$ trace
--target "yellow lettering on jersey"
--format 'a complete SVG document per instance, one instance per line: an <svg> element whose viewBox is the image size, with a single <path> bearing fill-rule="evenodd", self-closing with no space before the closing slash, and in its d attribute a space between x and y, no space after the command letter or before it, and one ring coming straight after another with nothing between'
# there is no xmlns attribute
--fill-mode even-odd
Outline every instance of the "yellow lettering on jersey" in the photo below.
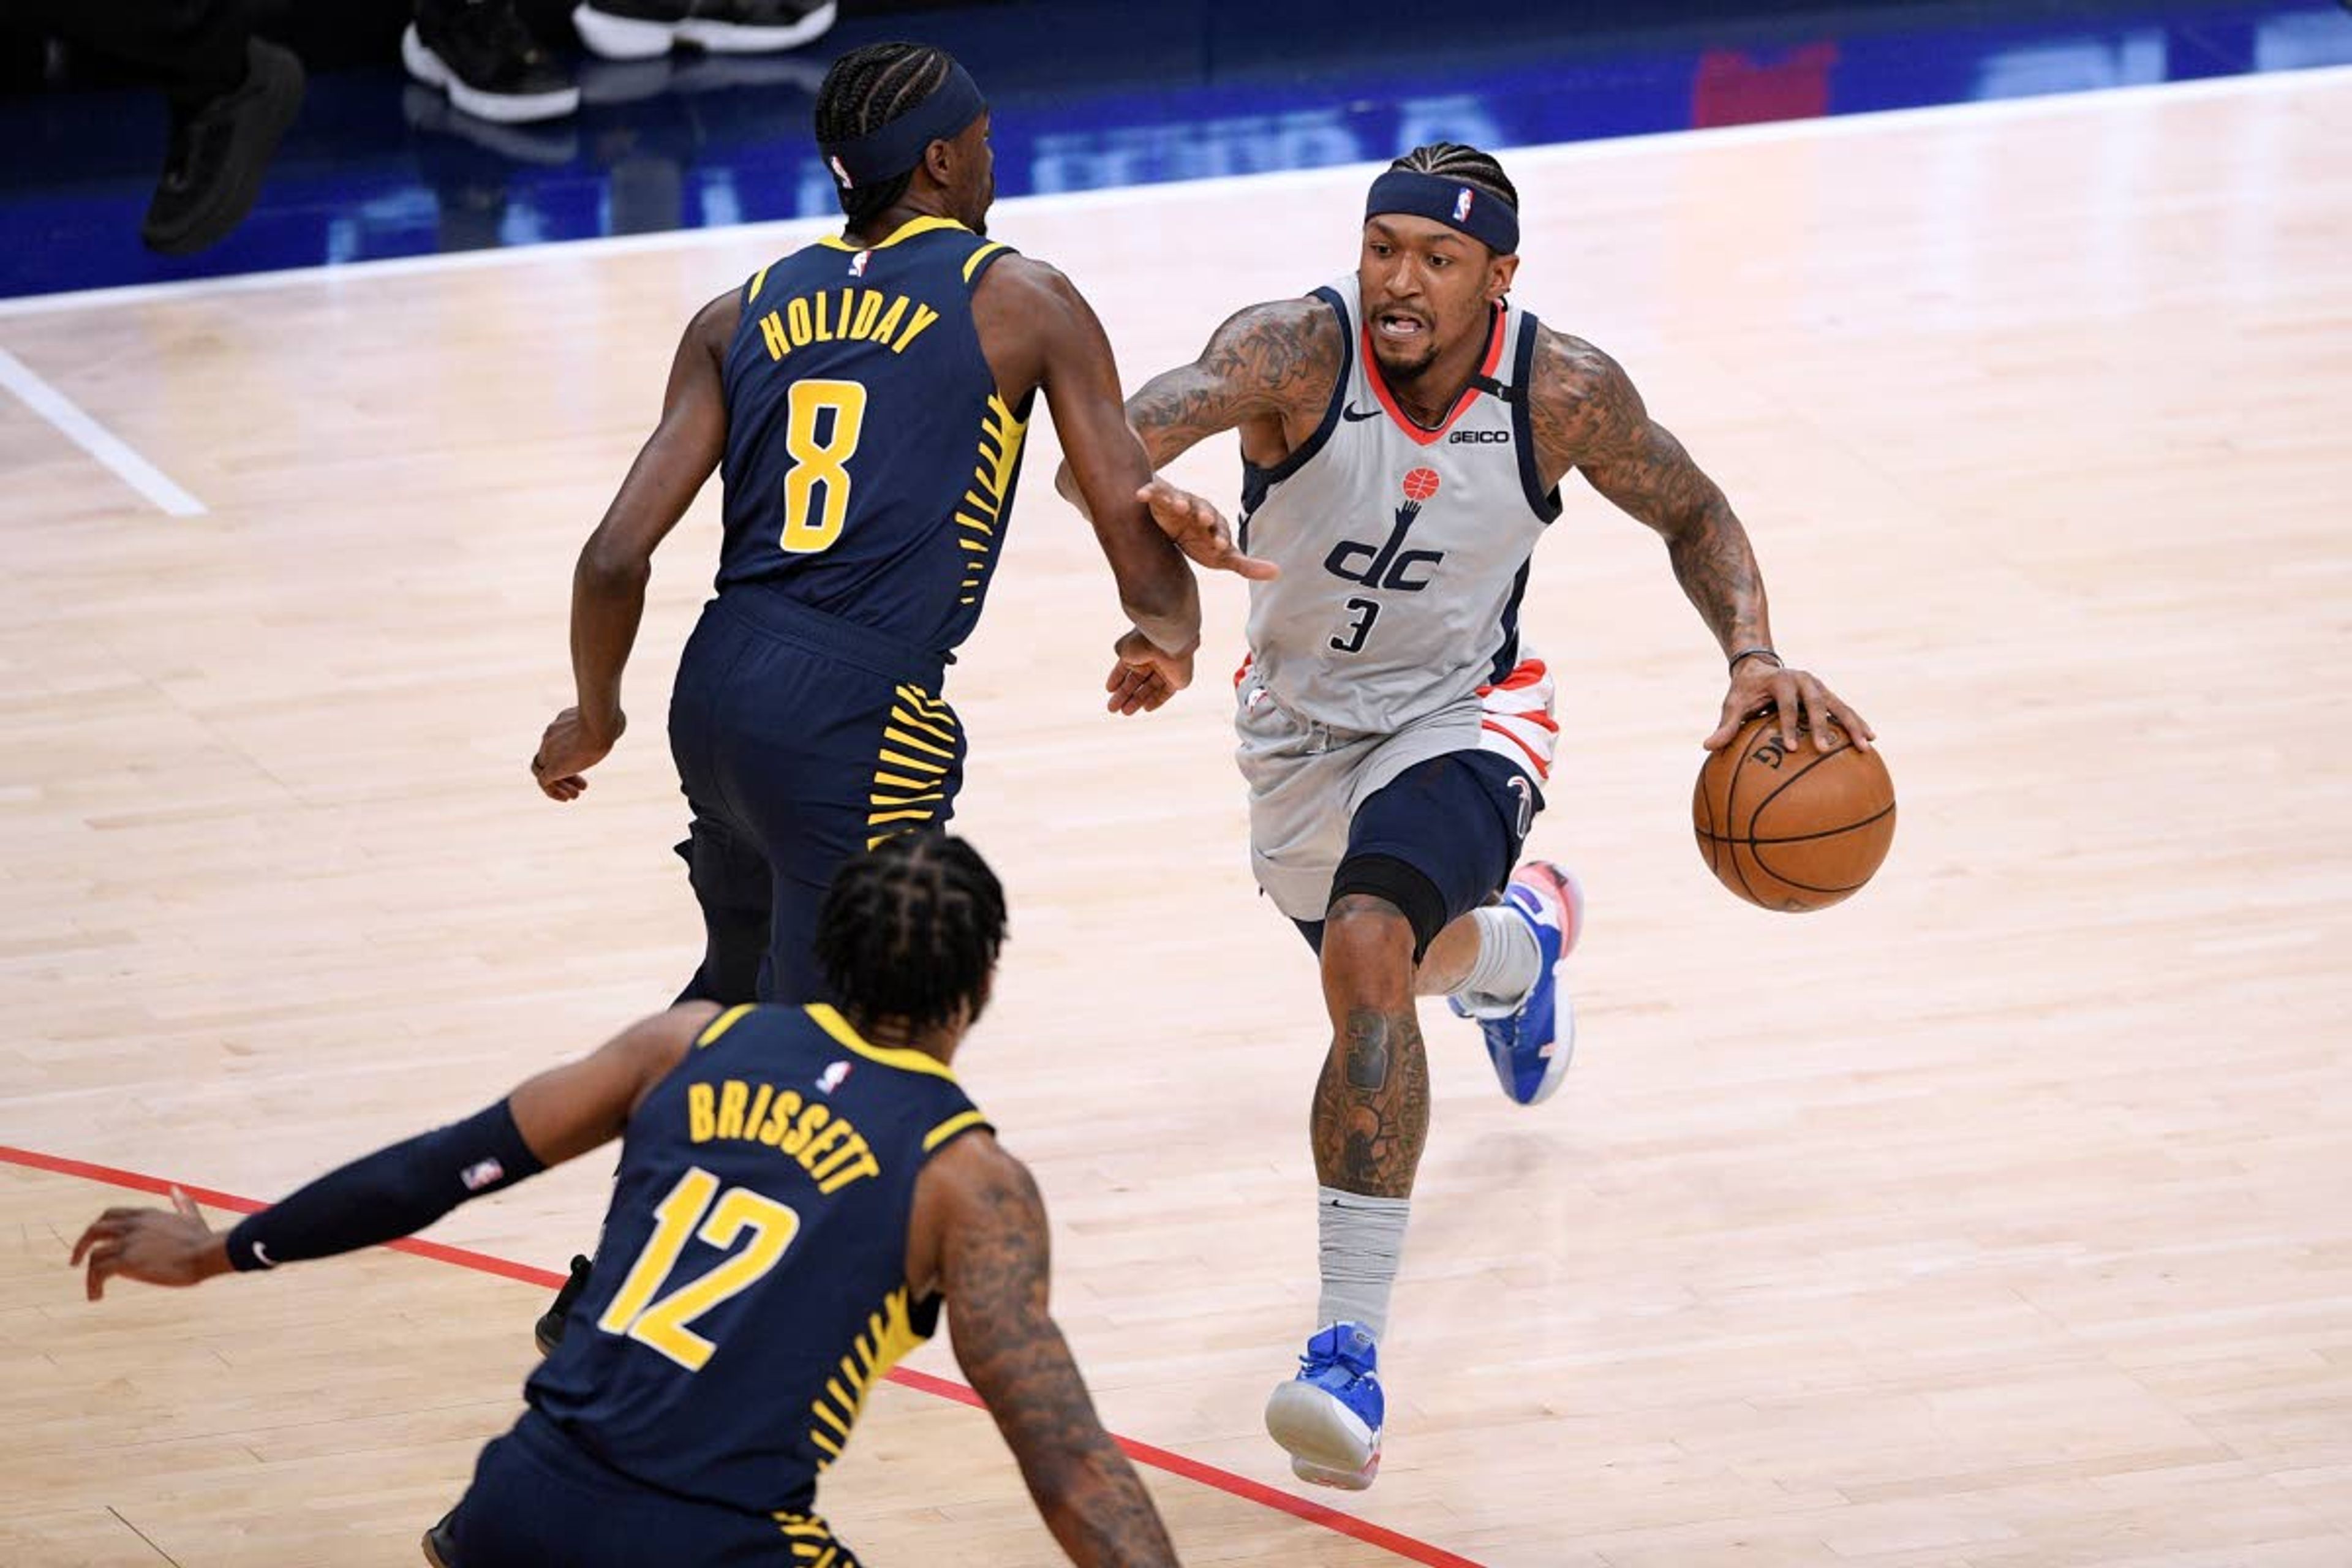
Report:
<svg viewBox="0 0 2352 1568"><path fill-rule="evenodd" d="M748 1140L757 1141L762 1121L774 1092L773 1085L758 1084L751 1108L745 1118L740 1136Z"/></svg>
<svg viewBox="0 0 2352 1568"><path fill-rule="evenodd" d="M739 1080L730 1079L723 1084L719 1096L715 1137L726 1139L740 1139L743 1134L746 1104L750 1097L748 1085Z"/></svg>
<svg viewBox="0 0 2352 1568"><path fill-rule="evenodd" d="M855 1128L845 1121L835 1120L812 1136L797 1153L798 1161L814 1174L815 1166L834 1146L855 1132Z"/></svg>
<svg viewBox="0 0 2352 1568"><path fill-rule="evenodd" d="M791 350L781 317L777 311L772 310L760 318L759 324L766 346L772 361L781 361Z"/></svg>
<svg viewBox="0 0 2352 1568"><path fill-rule="evenodd" d="M890 345L893 353L903 354L913 340L939 319L939 312L918 303L914 319Z"/></svg>
<svg viewBox="0 0 2352 1568"><path fill-rule="evenodd" d="M877 290L864 289L858 291L859 298L854 320L844 335L862 342L872 337L875 323L879 317L883 307L883 295Z"/></svg>
<svg viewBox="0 0 2352 1568"><path fill-rule="evenodd" d="M830 325L830 311L828 296L820 290L814 297L814 341L822 342L834 341L834 334Z"/></svg>
<svg viewBox="0 0 2352 1568"><path fill-rule="evenodd" d="M808 1106L802 1113L795 1125L786 1135L779 1146L781 1152L796 1157L800 1155L815 1131L833 1117L830 1108L822 1104Z"/></svg>
<svg viewBox="0 0 2352 1568"><path fill-rule="evenodd" d="M796 348L805 346L813 341L813 328L809 300L803 297L793 299L787 306L787 324L792 345Z"/></svg>
<svg viewBox="0 0 2352 1568"><path fill-rule="evenodd" d="M801 1110L803 1100L798 1091L783 1090L779 1093L767 1122L758 1134L759 1141L771 1147L778 1147L785 1132Z"/></svg>
<svg viewBox="0 0 2352 1568"><path fill-rule="evenodd" d="M872 341L887 342L896 332L910 303L908 299L903 295L893 298L887 312L870 333Z"/></svg>
<svg viewBox="0 0 2352 1568"><path fill-rule="evenodd" d="M715 1091L709 1084L698 1082L688 1085L688 1104L690 1141L699 1143L709 1141L715 1131Z"/></svg>

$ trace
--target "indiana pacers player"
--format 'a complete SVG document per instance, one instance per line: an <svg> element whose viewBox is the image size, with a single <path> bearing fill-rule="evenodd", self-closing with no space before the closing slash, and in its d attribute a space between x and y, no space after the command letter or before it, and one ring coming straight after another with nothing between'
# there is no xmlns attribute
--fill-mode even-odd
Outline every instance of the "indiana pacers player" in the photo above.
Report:
<svg viewBox="0 0 2352 1568"><path fill-rule="evenodd" d="M1130 400L1128 413L1156 465L1218 431L1239 430L1244 478L1242 545L1280 565L1280 578L1252 584L1248 659L1237 680L1239 762L1251 794L1252 856L1260 887L1316 945L1334 1035L1311 1108L1323 1283L1318 1319L1297 1376L1274 1392L1266 1420L1303 1479L1360 1489L1377 1474L1384 1409L1376 1364L1430 1110L1426 1062L1412 997L1441 994L1477 1020L1505 1093L1530 1105L1551 1093L1570 1059L1574 1019L1559 972L1582 917L1573 879L1540 860L1511 870L1541 800L1558 735L1550 673L1521 635L1518 614L1532 550L1562 507L1558 487L1570 470L1664 538L1674 571L1729 661L1729 687L1708 747L1727 743L1744 717L1777 702L1784 736L1833 716L1866 745L1869 727L1810 673L1786 668L1773 650L1763 584L1744 529L1727 502L1605 354L1509 302L1518 243L1517 193L1492 157L1444 142L1401 158L1371 185L1356 270L1304 298L1246 308L1218 328L1198 362L1158 376ZM1118 663L1108 683L1114 709L1149 702L1160 671L1145 651Z"/></svg>
<svg viewBox="0 0 2352 1568"><path fill-rule="evenodd" d="M1005 920L998 881L968 845L936 833L893 838L843 868L824 901L815 945L840 1008L686 1004L625 1031L591 1057L536 1077L480 1113L347 1165L217 1235L193 1210L109 1209L75 1245L92 1300L115 1276L173 1286L343 1252L415 1232L457 1205L621 1137L623 1153L593 1286L572 1305L571 1331L529 1379L522 1418L485 1449L467 1497L425 1539L426 1559L443 1568L622 1568L710 1563L856 1568L814 1506L818 1476L843 1448L872 1384L933 1330L944 1300L959 1362L998 1422L1050 1529L1078 1564L1161 1565L1177 1561L1147 1493L1102 1426L1047 1310L1047 1228L1035 1184L957 1084L949 1064L987 1000Z"/></svg>
<svg viewBox="0 0 2352 1568"><path fill-rule="evenodd" d="M815 103L815 137L847 219L843 233L776 261L699 311L675 355L662 418L581 554L574 575L571 646L578 700L547 728L530 766L546 795L568 802L624 731L621 678L642 614L652 554L716 467L722 472L724 531L717 588L682 656L668 717L671 747L692 817L683 854L706 925L706 955L682 996L722 1002L822 999L810 939L816 907L835 866L881 837L949 820L962 776L967 739L941 689L944 668L976 624L1001 560L1034 394L1043 388L1115 577L1135 647L1157 649L1150 699L1160 701L1188 679L1199 612L1192 572L1148 509L1176 506L1125 425L1113 353L1089 306L1060 273L982 237L994 192L986 107L971 78L943 50L895 42L853 50L829 69ZM1254 571L1207 522L1178 542L1204 563Z"/></svg>

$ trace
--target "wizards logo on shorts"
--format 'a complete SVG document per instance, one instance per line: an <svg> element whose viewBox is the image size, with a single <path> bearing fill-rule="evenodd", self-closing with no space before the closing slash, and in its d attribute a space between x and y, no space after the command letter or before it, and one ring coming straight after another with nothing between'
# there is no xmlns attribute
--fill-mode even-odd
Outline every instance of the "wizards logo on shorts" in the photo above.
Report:
<svg viewBox="0 0 2352 1568"><path fill-rule="evenodd" d="M1472 189L1466 185L1459 188L1453 216L1454 222L1457 225L1466 222L1474 204L1474 194Z"/></svg>

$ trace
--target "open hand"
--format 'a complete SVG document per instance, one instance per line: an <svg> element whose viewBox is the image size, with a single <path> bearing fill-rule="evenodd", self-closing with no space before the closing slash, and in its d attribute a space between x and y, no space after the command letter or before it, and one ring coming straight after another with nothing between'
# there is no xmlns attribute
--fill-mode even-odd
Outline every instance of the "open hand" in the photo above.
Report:
<svg viewBox="0 0 2352 1568"><path fill-rule="evenodd" d="M604 759L625 729L625 716L616 712L609 728L594 730L585 722L577 706L563 709L548 726L530 764L535 783L550 798L565 803L576 798L586 789L585 771Z"/></svg>
<svg viewBox="0 0 2352 1568"><path fill-rule="evenodd" d="M1721 710L1719 726L1701 742L1708 750L1719 750L1731 742L1745 721L1769 707L1776 708L1783 747L1792 751L1798 748L1801 730L1809 731L1818 752L1832 750L1829 724L1833 720L1859 750L1869 751L1875 734L1866 721L1810 671L1770 665L1760 657L1744 659L1736 668Z"/></svg>
<svg viewBox="0 0 2352 1568"><path fill-rule="evenodd" d="M1137 498L1147 505L1155 522L1186 556L1202 567L1231 572L1252 581L1267 581L1279 575L1279 568L1274 563L1241 553L1225 520L1210 501L1156 477L1137 491Z"/></svg>
<svg viewBox="0 0 2352 1568"><path fill-rule="evenodd" d="M1192 682L1194 656L1189 653L1180 656L1167 654L1135 629L1129 631L1115 645L1116 662L1106 683L1108 710L1125 715L1154 710Z"/></svg>
<svg viewBox="0 0 2352 1568"><path fill-rule="evenodd" d="M173 1209L110 1207L87 1228L72 1248L71 1264L79 1268L87 1262L86 1296L91 1302L101 1299L106 1279L117 1276L166 1287L189 1287L228 1268L225 1239L210 1229L194 1201L175 1186L171 1193Z"/></svg>

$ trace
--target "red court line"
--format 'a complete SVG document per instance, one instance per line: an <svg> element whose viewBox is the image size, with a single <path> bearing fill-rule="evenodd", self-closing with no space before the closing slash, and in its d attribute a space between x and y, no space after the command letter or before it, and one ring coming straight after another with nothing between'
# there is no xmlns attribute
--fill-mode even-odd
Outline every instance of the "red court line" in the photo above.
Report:
<svg viewBox="0 0 2352 1568"><path fill-rule="evenodd" d="M1113 1434L1115 1442L1135 1461L1352 1538L1427 1568L1481 1568L1473 1560L1265 1484L1151 1445ZM0 1144L0 1162L166 1196L176 1187L202 1205L247 1215L268 1205L250 1198L97 1163ZM564 1275L477 1251L410 1237L387 1244L392 1249L551 1289L564 1283ZM904 1368L894 1368L887 1377L898 1384L977 1408L985 1407L976 1392L959 1383Z"/></svg>

